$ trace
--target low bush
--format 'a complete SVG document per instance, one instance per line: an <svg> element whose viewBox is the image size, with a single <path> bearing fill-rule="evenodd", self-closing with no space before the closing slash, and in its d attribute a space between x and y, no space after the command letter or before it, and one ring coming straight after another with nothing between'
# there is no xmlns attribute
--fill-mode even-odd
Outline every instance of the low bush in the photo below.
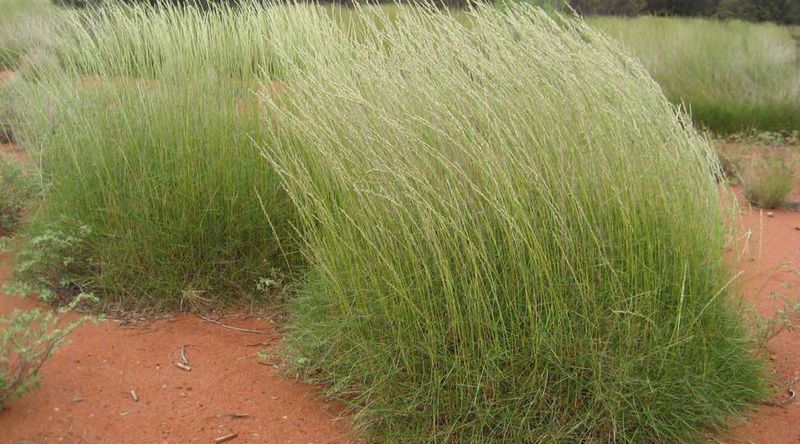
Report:
<svg viewBox="0 0 800 444"><path fill-rule="evenodd" d="M57 328L58 318L54 313L37 309L28 310L18 310L5 317L0 317L0 324L2 328L0 335L0 412L14 399L36 388L40 379L40 369L45 362L65 340L66 336L80 324L82 320L73 322L61 328Z"/></svg>
<svg viewBox="0 0 800 444"><path fill-rule="evenodd" d="M21 100L14 128L37 161L46 192L43 206L33 215L28 237L31 243L70 238L82 232L80 265L70 270L68 282L61 282L59 269L42 270L42 266L60 263L52 258L33 258L34 269L45 276L50 290L66 287L68 295L75 282L85 291L97 294L104 303L127 307L193 310L221 304L237 304L273 296L257 290L259 280L284 274L296 260L292 252L291 206L275 175L267 169L253 142L266 143L255 96L259 80L279 76L283 63L298 62L324 45L325 27L333 27L324 10L315 6L278 6L265 8L253 4L235 9L221 8L203 12L194 7L109 7L77 11L58 22L49 53L14 85L14 91ZM276 80L274 92L281 90Z"/></svg>
<svg viewBox="0 0 800 444"><path fill-rule="evenodd" d="M719 165L723 174L723 178L729 183L738 183L740 180L741 163L742 159L735 154L722 150L717 150L717 153Z"/></svg>
<svg viewBox="0 0 800 444"><path fill-rule="evenodd" d="M778 208L784 205L793 188L795 175L794 166L781 159L757 157L751 160L749 166L740 174L745 196L752 204L761 208L772 209Z"/></svg>
<svg viewBox="0 0 800 444"><path fill-rule="evenodd" d="M9 286L8 291L23 296L35 293L41 301L60 307L68 305L81 295L86 294L98 286L93 279L98 272L91 261L88 239L92 233L90 227L65 219L57 221L48 221L46 228L36 227L29 231L36 234L29 238L18 252L14 271L15 279Z"/></svg>
<svg viewBox="0 0 800 444"><path fill-rule="evenodd" d="M788 28L770 24L753 24L736 21L643 17L633 19L596 17L589 20L591 24L624 42L642 62L673 102L687 106L696 122L718 133L725 134L757 130L789 132L800 129L800 48L793 39Z"/></svg>
<svg viewBox="0 0 800 444"><path fill-rule="evenodd" d="M6 159L6 157L0 156L0 237L7 236L13 233L18 227L21 221L23 214L28 202L35 194L34 182L25 169L15 161Z"/></svg>
<svg viewBox="0 0 800 444"><path fill-rule="evenodd" d="M297 298L287 340L288 362L354 409L356 421L379 440L395 442L684 442L720 425L764 394L762 361L750 353L753 343L742 321L741 306L724 261L727 236L717 182L720 173L710 147L669 103L644 69L613 42L584 24L521 5L510 5L503 11L481 6L468 14L469 27L449 14L409 7L396 7L396 20L381 17L351 40L330 38L327 52L287 71L285 95L264 98L269 139L264 151L295 204L308 264L305 288Z"/></svg>

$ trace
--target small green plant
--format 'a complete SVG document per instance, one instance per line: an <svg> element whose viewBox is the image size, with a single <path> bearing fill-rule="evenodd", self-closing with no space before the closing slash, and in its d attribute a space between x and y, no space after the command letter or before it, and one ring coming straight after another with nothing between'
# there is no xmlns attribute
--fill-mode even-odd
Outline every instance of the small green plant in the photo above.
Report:
<svg viewBox="0 0 800 444"><path fill-rule="evenodd" d="M42 301L58 306L68 305L81 295L87 294L94 289L93 282L86 276L93 276L95 268L91 265L87 239L91 232L91 227L69 222L64 218L44 229L37 230L37 234L29 239L18 253L15 271L15 281L7 286L9 292L22 295L37 294Z"/></svg>
<svg viewBox="0 0 800 444"><path fill-rule="evenodd" d="M771 340L783 331L793 331L797 329L800 324L798 324L798 318L800 318L800 299L792 300L784 297L782 306L770 317L756 317L756 333L755 337L760 348L764 349L770 340Z"/></svg>
<svg viewBox="0 0 800 444"><path fill-rule="evenodd" d="M739 174L741 161L741 157L733 153L719 149L716 151L718 159L719 167L725 180L729 183L740 183Z"/></svg>
<svg viewBox="0 0 800 444"><path fill-rule="evenodd" d="M778 208L784 205L793 188L794 178L794 167L788 162L784 160L770 157L765 158L759 157L751 160L750 164L740 175L744 191L745 198L754 205L761 208L772 209Z"/></svg>
<svg viewBox="0 0 800 444"><path fill-rule="evenodd" d="M0 156L0 236L8 236L18 228L27 204L35 194L35 190L34 183L23 167L16 162Z"/></svg>
<svg viewBox="0 0 800 444"><path fill-rule="evenodd" d="M63 344L68 334L84 321L83 319L70 323L64 327L58 328L58 317L53 312L36 308L31 310L17 310L6 317L0 317L0 325L2 329L0 336L0 412L12 400L38 387L41 367L59 346Z"/></svg>

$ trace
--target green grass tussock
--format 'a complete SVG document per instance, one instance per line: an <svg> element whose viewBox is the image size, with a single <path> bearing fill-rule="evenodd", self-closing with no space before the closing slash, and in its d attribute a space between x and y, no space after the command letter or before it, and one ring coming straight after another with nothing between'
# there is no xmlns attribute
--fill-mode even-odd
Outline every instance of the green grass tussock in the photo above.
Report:
<svg viewBox="0 0 800 444"><path fill-rule="evenodd" d="M308 263L307 288L294 304L295 315L287 342L291 359L309 377L328 384L329 393L349 403L360 426L386 442L684 442L720 425L763 394L762 365L754 355L723 258L727 239L716 183L717 167L709 146L668 102L643 68L613 42L583 23L559 18L529 7L514 5L502 12L478 6L466 27L450 15L399 6L395 20L379 19L352 39L328 39L329 51L286 73L287 93L277 98L264 96L270 138L263 148L295 204Z"/></svg>
<svg viewBox="0 0 800 444"><path fill-rule="evenodd" d="M29 174L23 167L19 166L15 160L0 155L0 237L8 236L14 233L19 226L25 210L27 203L33 198L36 193L33 182Z"/></svg>
<svg viewBox="0 0 800 444"><path fill-rule="evenodd" d="M791 161L778 158L753 158L749 164L740 174L740 178L745 196L749 202L761 208L773 209L782 207L791 193L794 185L795 167Z"/></svg>
<svg viewBox="0 0 800 444"><path fill-rule="evenodd" d="M770 24L755 24L738 21L718 21L701 19L641 17L632 19L624 18L594 17L588 20L595 27L622 41L642 62L673 102L686 104L697 122L718 133L730 133L754 130L767 131L787 131L800 130L800 47L795 28Z"/></svg>
<svg viewBox="0 0 800 444"><path fill-rule="evenodd" d="M299 52L322 45L303 36L325 37L324 10L314 6L289 6L265 8L253 6L234 9L223 7L205 13L194 7L108 7L67 14L60 20L45 58L23 71L23 79L15 83L14 92L21 102L15 128L39 165L39 175L46 191L45 204L33 214L29 236L33 250L46 245L61 245L81 232L81 264L72 262L69 283L51 269L60 247L49 253L32 252L26 266L26 275L53 276L49 291L95 292L104 302L129 307L154 307L158 309L201 309L224 303L239 303L272 297L276 286L259 286L259 282L279 282L293 259L289 222L293 210L275 175L267 169L254 143L268 143L260 122L255 92L261 79L267 79ZM289 23L297 32L288 33Z"/></svg>

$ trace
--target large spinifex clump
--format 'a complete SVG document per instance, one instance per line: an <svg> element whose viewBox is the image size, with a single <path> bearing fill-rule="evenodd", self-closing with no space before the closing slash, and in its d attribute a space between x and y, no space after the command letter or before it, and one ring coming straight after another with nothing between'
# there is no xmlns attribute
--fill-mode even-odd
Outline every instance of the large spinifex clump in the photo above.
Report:
<svg viewBox="0 0 800 444"><path fill-rule="evenodd" d="M616 45L583 24L521 5L500 12L480 6L463 24L446 14L401 6L394 21L378 19L351 41L332 39L327 52L286 77L291 87L276 100L265 95L272 141L263 149L284 180L302 223L310 269L305 294L297 300L288 343L296 363L307 366L308 374L329 383L331 393L351 402L362 425L393 442L684 441L734 414L762 393L760 362L752 355L722 256L726 237L709 147L665 98L644 70Z"/></svg>
<svg viewBox="0 0 800 444"><path fill-rule="evenodd" d="M251 3L235 8L222 6L203 11L195 6L111 6L62 15L54 30L51 44L39 50L41 57L22 67L22 80L15 83L19 117L14 125L38 162L47 193L43 207L33 215L29 252L21 263L22 274L58 293L95 292L105 301L125 306L194 309L223 302L238 303L264 289L272 294L292 257L288 225L292 210L276 176L266 169L254 142L265 143L255 92L262 80L277 76L283 63L300 64L299 54L312 52L334 27L323 9L315 6L263 6ZM58 259L68 239L71 251L68 261ZM48 244L58 251L40 251ZM280 90L280 82L265 91ZM69 261L69 271L57 265Z"/></svg>

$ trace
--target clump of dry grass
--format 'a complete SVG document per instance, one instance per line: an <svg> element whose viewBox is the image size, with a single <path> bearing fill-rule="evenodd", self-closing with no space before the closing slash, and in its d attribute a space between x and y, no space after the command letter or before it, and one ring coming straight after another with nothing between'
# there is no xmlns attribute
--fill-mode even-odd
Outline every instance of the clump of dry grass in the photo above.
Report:
<svg viewBox="0 0 800 444"><path fill-rule="evenodd" d="M794 186L794 167L792 162L783 159L770 157L757 157L752 159L739 175L746 199L752 204L761 208L772 209L778 208L784 205Z"/></svg>

